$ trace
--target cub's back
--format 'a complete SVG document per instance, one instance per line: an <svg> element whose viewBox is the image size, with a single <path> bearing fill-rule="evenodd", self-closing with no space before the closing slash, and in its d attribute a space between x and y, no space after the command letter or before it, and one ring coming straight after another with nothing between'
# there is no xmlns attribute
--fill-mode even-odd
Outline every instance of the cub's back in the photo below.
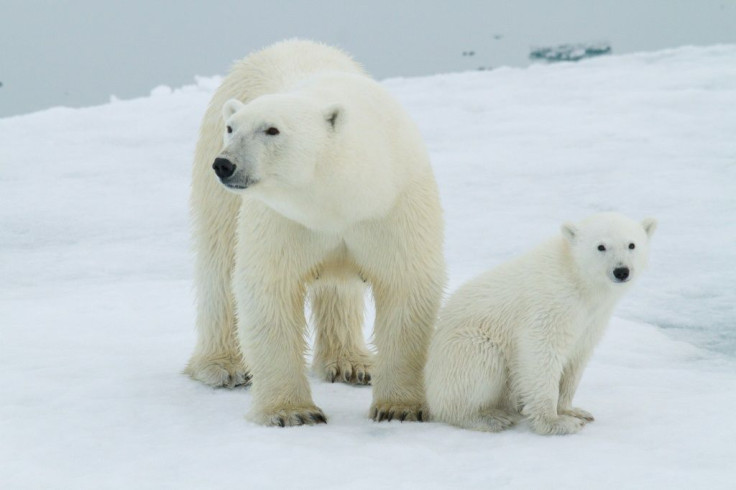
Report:
<svg viewBox="0 0 736 490"><path fill-rule="evenodd" d="M454 330L456 334L467 329L481 329L487 335L501 334L502 339L511 339L510 331L519 329L549 312L569 309L571 303L576 302L577 294L573 273L570 268L561 238L555 237L527 253L500 265L472 279L463 285L452 295L439 315L438 330Z"/></svg>

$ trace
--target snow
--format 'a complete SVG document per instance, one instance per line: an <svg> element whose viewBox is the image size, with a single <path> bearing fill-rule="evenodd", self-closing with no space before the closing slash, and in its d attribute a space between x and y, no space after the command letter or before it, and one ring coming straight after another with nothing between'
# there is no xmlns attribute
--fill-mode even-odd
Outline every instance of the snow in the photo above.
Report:
<svg viewBox="0 0 736 490"><path fill-rule="evenodd" d="M243 419L251 401L248 389L212 390L179 374L194 344L192 273L187 207L190 166L200 118L219 79L198 79L196 84L178 89L158 86L149 97L82 109L55 108L30 115L0 119L0 480L2 488L215 488L227 485L248 488L544 488L733 488L736 457L736 362L736 274L736 137L736 46L715 46L600 58L577 63L384 81L418 121L430 150L446 213L446 244L451 290L479 272L525 250L559 229L559 223L603 210L617 210L637 218L658 217L649 269L620 307L585 374L574 403L597 415L579 434L566 437L538 437L524 424L501 434L474 433L436 423L373 423L366 418L371 389L311 380L314 399L329 417L329 425L284 429L262 428Z"/></svg>

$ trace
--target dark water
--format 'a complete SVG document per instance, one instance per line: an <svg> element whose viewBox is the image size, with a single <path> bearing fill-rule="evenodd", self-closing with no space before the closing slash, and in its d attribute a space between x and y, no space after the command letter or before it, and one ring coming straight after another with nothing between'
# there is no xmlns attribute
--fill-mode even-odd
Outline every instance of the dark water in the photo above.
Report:
<svg viewBox="0 0 736 490"><path fill-rule="evenodd" d="M736 3L732 0L575 0L466 1L462 2L374 0L370 2L321 0L307 2L228 0L205 2L188 0L151 2L135 0L125 2L10 0L0 0L0 117L29 112L57 105L84 106L108 102L111 94L123 99L146 95L157 85L181 86L192 82L194 75L210 76L224 73L232 61L260 47L282 39L296 36L320 40L341 46L354 54L376 77L411 76L511 65L527 65L531 47L571 43L610 42L614 53L645 51L692 44L736 43Z"/></svg>

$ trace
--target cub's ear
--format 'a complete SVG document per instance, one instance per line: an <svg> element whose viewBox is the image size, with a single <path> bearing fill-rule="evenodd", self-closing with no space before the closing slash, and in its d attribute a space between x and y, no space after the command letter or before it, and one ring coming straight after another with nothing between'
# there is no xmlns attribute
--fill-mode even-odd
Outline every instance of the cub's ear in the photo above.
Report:
<svg viewBox="0 0 736 490"><path fill-rule="evenodd" d="M658 224L656 219L649 217L651 218L646 218L642 220L641 224L643 228L649 237L651 237L656 229Z"/></svg>
<svg viewBox="0 0 736 490"><path fill-rule="evenodd" d="M333 104L328 107L323 113L325 119L333 130L337 130L341 127L344 122L345 114L344 108L339 104Z"/></svg>
<svg viewBox="0 0 736 490"><path fill-rule="evenodd" d="M574 242L577 236L578 232L578 228L572 222L566 222L561 225L561 230L562 234L570 243Z"/></svg>
<svg viewBox="0 0 736 490"><path fill-rule="evenodd" d="M230 99L223 105L222 112L223 118L226 120L245 106L242 102L236 99Z"/></svg>

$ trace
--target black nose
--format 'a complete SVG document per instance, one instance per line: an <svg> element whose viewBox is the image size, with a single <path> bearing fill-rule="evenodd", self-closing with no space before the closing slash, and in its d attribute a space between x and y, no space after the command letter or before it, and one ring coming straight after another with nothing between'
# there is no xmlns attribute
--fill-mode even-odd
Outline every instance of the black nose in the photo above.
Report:
<svg viewBox="0 0 736 490"><path fill-rule="evenodd" d="M630 270L626 267L620 267L615 269L614 268L613 274L615 278L621 281L626 280L629 276Z"/></svg>
<svg viewBox="0 0 736 490"><path fill-rule="evenodd" d="M216 174L220 179L224 179L232 176L236 169L236 165L229 160L225 158L216 158L212 166Z"/></svg>

